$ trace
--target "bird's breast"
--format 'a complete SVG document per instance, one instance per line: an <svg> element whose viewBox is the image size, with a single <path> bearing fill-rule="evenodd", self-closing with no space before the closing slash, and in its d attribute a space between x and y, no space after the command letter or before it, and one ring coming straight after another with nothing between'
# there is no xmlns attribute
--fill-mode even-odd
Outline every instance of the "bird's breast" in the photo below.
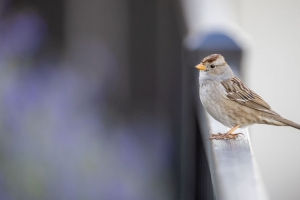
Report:
<svg viewBox="0 0 300 200"><path fill-rule="evenodd" d="M226 97L226 93L225 89L222 85L221 83L213 82L204 82L201 84L200 82L200 99L204 107L209 114L215 119L224 125L228 127L232 127L237 125L236 123L235 116L236 112L235 111L236 108L231 108L232 104L236 104L233 102Z"/></svg>

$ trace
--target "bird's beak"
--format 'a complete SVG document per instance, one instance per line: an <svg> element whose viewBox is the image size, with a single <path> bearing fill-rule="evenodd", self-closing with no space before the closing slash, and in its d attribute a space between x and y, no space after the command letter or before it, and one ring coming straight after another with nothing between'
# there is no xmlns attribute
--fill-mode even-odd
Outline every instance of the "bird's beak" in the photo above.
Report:
<svg viewBox="0 0 300 200"><path fill-rule="evenodd" d="M207 69L204 65L200 63L201 64L199 64L195 66L198 70L202 70L203 71L207 70Z"/></svg>

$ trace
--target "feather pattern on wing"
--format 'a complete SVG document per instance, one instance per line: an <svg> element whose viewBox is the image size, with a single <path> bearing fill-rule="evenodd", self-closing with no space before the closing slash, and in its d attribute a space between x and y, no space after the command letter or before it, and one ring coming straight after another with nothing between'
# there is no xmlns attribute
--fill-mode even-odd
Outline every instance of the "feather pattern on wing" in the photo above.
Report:
<svg viewBox="0 0 300 200"><path fill-rule="evenodd" d="M235 77L221 82L225 89L227 98L238 103L251 108L271 114L275 115L279 115L277 113L273 111L269 105L262 98L247 87L242 81Z"/></svg>

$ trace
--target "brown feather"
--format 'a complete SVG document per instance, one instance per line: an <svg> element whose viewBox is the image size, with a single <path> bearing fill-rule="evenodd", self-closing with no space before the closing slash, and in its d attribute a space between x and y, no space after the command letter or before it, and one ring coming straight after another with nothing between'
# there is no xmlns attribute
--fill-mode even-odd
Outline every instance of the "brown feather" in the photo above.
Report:
<svg viewBox="0 0 300 200"><path fill-rule="evenodd" d="M235 77L228 80L223 81L221 82L225 89L226 89L226 93L227 98L238 103L251 108L271 114L280 116L275 112L274 112L268 104L258 95L251 90L241 81L237 78Z"/></svg>
<svg viewBox="0 0 300 200"><path fill-rule="evenodd" d="M300 130L300 125L296 123L282 117L271 109L271 108L261 97L251 90L241 81L238 78L234 77L234 78L224 81L221 82L225 89L227 94L227 98L238 103L253 109L261 111L266 113L271 114L270 117L272 116L273 119L286 125L289 126L293 127ZM277 125L274 123L269 123L275 125Z"/></svg>
<svg viewBox="0 0 300 200"><path fill-rule="evenodd" d="M212 54L212 55L205 57L202 61L202 63L209 62L210 63L216 60L218 59L216 58L218 58L222 55L218 54Z"/></svg>
<svg viewBox="0 0 300 200"><path fill-rule="evenodd" d="M287 119L283 118L280 116L276 116L274 119L287 125L295 128L300 130L300 125Z"/></svg>

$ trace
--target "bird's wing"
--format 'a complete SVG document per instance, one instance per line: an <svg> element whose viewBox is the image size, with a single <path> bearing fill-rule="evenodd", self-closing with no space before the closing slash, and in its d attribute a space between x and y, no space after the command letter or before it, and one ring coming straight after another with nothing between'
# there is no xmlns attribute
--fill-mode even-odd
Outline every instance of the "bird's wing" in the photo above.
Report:
<svg viewBox="0 0 300 200"><path fill-rule="evenodd" d="M273 111L269 105L262 98L247 87L242 81L235 77L221 82L225 89L227 98L240 104L256 110L262 111L268 113L276 115L278 115L277 113Z"/></svg>

